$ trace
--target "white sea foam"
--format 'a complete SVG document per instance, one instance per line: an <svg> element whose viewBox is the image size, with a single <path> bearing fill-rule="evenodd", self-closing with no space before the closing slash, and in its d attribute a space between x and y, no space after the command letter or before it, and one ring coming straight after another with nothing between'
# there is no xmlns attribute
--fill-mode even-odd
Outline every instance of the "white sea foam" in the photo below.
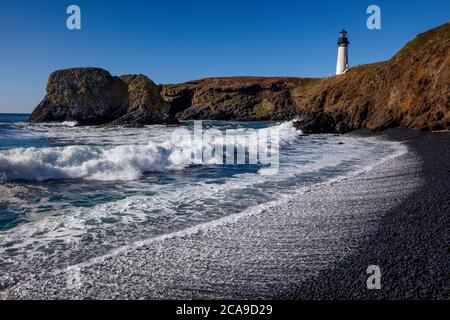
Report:
<svg viewBox="0 0 450 320"><path fill-rule="evenodd" d="M170 161L170 148L149 144L144 146L138 145L118 146L110 148L87 146L74 146L47 148L22 148L5 151L0 154L0 170L4 179L11 181L18 180L39 181L53 179L80 179L108 181L113 180L133 180L139 178L142 173L153 171L161 171L177 169Z"/></svg>
<svg viewBox="0 0 450 320"><path fill-rule="evenodd" d="M14 181L18 180L35 181L41 181L53 179L79 179L104 181L125 180L137 180L146 172L163 172L184 169L189 163L191 153L195 153L195 147L188 141L171 142L167 137L163 138L147 137L146 143L142 144L145 139L141 134L138 140L139 144L83 145L73 145L61 147L31 148L20 148L2 151L0 153L0 181ZM301 133L295 129L292 122L286 122L277 126L280 137L280 143L285 145L292 143ZM116 135L121 144L135 139L124 137L116 132L109 131L109 136ZM237 145L246 143L246 139L241 137L236 140ZM259 134L267 134L268 128L259 129ZM212 158L206 164L213 164L218 163L216 159ZM73 139L80 130L76 130L71 135ZM104 135L108 135L108 131L100 130ZM188 149L188 153L181 151ZM202 146L207 148L211 146Z"/></svg>
<svg viewBox="0 0 450 320"><path fill-rule="evenodd" d="M65 121L61 123L63 126L74 127L78 125L78 122L76 121Z"/></svg>
<svg viewBox="0 0 450 320"><path fill-rule="evenodd" d="M173 238L178 238L202 232L206 233L213 228L223 225L237 223L242 219L249 216L257 215L268 210L275 210L281 207L285 207L286 203L291 199L300 197L307 192L325 185L330 185L362 174L371 170L377 165L405 154L408 149L404 144L384 142L393 149L389 154L374 161L368 163L345 175L337 177L315 185L302 187L292 191L291 193L280 194L278 199L267 203L263 203L249 208L241 212L210 221L202 223L174 232L164 234L136 241L113 249L101 255L93 257L82 262L70 266L66 269L70 269L75 267L84 268L128 251L137 249L143 246ZM144 201L141 199L129 199L113 205L104 205L103 210L97 210L96 215L103 215L114 207L118 210L140 213L139 219L143 219L142 212L145 207L153 206L150 200ZM65 232L58 231L47 227L48 236L52 238L56 235L60 239L69 234L73 235L80 234L77 230L80 231L84 229L83 225L79 220L71 218L67 219ZM29 244L32 241L27 241L21 245ZM290 210L286 207L285 210Z"/></svg>
<svg viewBox="0 0 450 320"><path fill-rule="evenodd" d="M141 240L116 248L105 254L91 258L81 263L69 266L67 270L77 267L82 268L87 267L123 253L132 250L157 242L161 242L167 239L176 238L180 238L201 232L207 233L210 229L223 225L237 223L241 219L250 216L257 215L268 210L275 210L279 211L279 207L284 207L284 210L289 210L285 205L290 199L299 197L307 192L325 185L330 185L365 173L370 171L375 167L385 162L401 156L408 152L407 146L397 142L385 142L392 148L392 152L386 156L376 160L345 175L337 177L315 185L299 188L290 194L281 194L277 200L251 207L241 212L227 216L208 222L199 224L179 231Z"/></svg>
<svg viewBox="0 0 450 320"><path fill-rule="evenodd" d="M161 185L152 184L152 190L157 194L149 195L140 194L133 196L128 196L124 199L101 204L88 208L79 207L53 208L58 214L44 217L37 215L36 219L29 217L30 223L23 224L0 237L3 242L15 243L15 249L27 246L41 246L45 243L51 246L59 246L54 240L70 242L85 234L100 235L105 231L100 226L110 219L116 221L114 225L108 224L109 234L115 234L113 238L103 239L110 245L116 242L122 243L121 234L134 230L151 217L152 221L151 228L155 228L156 234L160 233L159 226L155 221L160 221L189 225L208 220L208 214L197 218L197 212L209 211L207 203L214 203L214 212L219 216L226 215L227 202L234 199L236 191L250 188L264 192L269 191L262 184L267 183L281 183L298 175L309 172L315 172L324 168L332 168L346 162L360 161L359 168L365 170L376 163L380 159L384 160L397 156L406 150L404 146L386 141L379 141L375 138L362 138L349 136L341 137L328 136L326 139L314 138L310 142L294 146L283 156L279 174L275 176L263 176L249 172L233 175L220 184L199 181L193 184ZM75 153L74 160L68 154L58 162L62 164L69 163L77 167L86 162ZM144 181L128 182L126 188L144 190L150 186ZM290 188L277 189L278 197L287 196L291 193ZM121 153L132 157L125 146ZM180 214L180 205L189 206ZM149 234L147 229L145 232L135 232L132 234ZM313 145L327 141L319 147ZM144 149L149 146L133 146ZM357 172L358 166L351 171ZM11 194L10 199L15 197Z"/></svg>
<svg viewBox="0 0 450 320"><path fill-rule="evenodd" d="M0 186L0 202L7 203L11 211L21 214L26 222L8 230L0 232L0 242L8 245L0 248L0 255L5 255L23 268L27 265L32 269L34 264L75 263L82 259L103 254L114 248L119 248L129 243L133 246L161 234L174 235L173 231L181 230L221 218L240 211L256 212L265 206L256 204L290 197L300 186L312 184L301 180L309 176L321 176L320 170L325 169L323 175L333 177L341 175L333 171L337 166L349 164L348 170L354 171L360 166L373 165L379 159L396 154L397 144L376 139L351 136L318 135L300 139L291 121L278 125L281 146L280 169L276 176L262 176L251 170L236 173L190 179L190 173L166 183L155 183L151 178L139 180L143 173L153 171L183 170L185 166L177 164L184 158L177 148L180 143L185 147L192 147L183 141L176 144L170 142L171 133L178 127L155 126L144 128L120 128L51 126L22 124L26 129L23 134L45 138L52 142L66 146L46 148L25 148L0 151L0 178L5 181L63 179L108 180L125 180L114 189L103 183L69 183L59 190L53 189L54 183L46 184L19 184L8 182ZM82 205L67 196L73 189ZM247 142L239 137L236 145L241 146ZM108 197L106 201L97 200L97 195ZM101 187L108 186L105 190L96 191L96 186ZM229 216L232 220L241 216L239 215ZM263 135L268 129L259 129ZM84 203L87 195L89 206ZM220 223L231 220L221 219Z"/></svg>

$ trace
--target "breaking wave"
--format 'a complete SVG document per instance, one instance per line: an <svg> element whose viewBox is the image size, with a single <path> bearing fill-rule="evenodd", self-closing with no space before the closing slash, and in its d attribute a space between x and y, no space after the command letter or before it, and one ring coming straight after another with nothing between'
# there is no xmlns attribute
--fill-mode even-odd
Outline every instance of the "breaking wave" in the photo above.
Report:
<svg viewBox="0 0 450 320"><path fill-rule="evenodd" d="M146 144L128 144L112 146L86 145L76 145L56 147L34 148L19 148L7 150L0 152L0 181L15 181L19 180L32 181L42 181L55 179L78 179L107 181L122 180L126 181L139 179L144 173L180 170L188 167L190 155L196 151L191 141L171 142L169 138L165 141L153 141L149 140ZM271 130L276 129L279 134L280 146L292 143L301 133L294 128L293 122L286 122L271 128ZM246 137L238 137L233 145L246 144ZM220 163L217 158L212 158L203 164L215 164ZM268 128L258 129L258 135L267 134ZM213 149L212 142L208 142L209 145L199 147ZM227 151L230 150L227 144Z"/></svg>

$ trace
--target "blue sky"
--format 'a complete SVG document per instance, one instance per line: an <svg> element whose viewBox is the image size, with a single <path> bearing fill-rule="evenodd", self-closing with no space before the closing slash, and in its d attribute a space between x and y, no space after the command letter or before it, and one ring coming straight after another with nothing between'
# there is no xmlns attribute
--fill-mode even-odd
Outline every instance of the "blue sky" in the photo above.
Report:
<svg viewBox="0 0 450 320"><path fill-rule="evenodd" d="M350 64L355 65L388 59L416 34L449 21L450 1L446 0L411 1L401 0L379 0L303 1L283 0L269 1L259 0L197 1L159 0L137 1L48 1L0 0L0 112L30 112L45 95L45 86L50 72L59 69L78 66L93 66L105 68L114 75L133 73L144 73L158 83L174 83L206 77L244 75L314 77L327 76L335 71L338 32L344 27L348 30L351 43L349 51ZM366 8L373 3L380 6L382 14L382 30L369 30L366 26ZM66 9L71 4L79 5L82 13L82 29L70 31L66 27Z"/></svg>

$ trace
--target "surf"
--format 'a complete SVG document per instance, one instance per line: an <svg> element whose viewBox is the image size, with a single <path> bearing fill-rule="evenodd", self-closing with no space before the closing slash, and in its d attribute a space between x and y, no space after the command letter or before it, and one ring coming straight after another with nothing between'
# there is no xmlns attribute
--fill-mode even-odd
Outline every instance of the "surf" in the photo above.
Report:
<svg viewBox="0 0 450 320"><path fill-rule="evenodd" d="M185 135L178 135L184 139L173 138L160 141L149 138L147 144L101 145L73 145L57 147L29 148L17 148L9 150L0 151L0 181L36 181L77 179L107 181L128 181L140 179L145 173L175 171L184 169L192 165L200 165L223 164L222 155L205 157L207 153L211 154L211 150L217 151L223 149L223 145L218 145L218 141L207 136L209 128L200 138L199 142L192 141ZM290 144L301 135L301 131L296 131L292 121L271 127L254 130L255 135L270 137L269 130L276 131L282 145ZM226 140L225 134L221 138L228 153L233 150L232 158L234 159L234 148L243 148L245 157L246 150L250 149L251 145L246 144L248 136L234 136L232 140ZM197 155L200 147L200 160L192 159L192 155ZM215 136L222 134L221 130L215 130ZM184 128L179 130L183 130L189 135L189 129ZM266 154L266 159L271 157ZM172 134L178 132L173 130Z"/></svg>

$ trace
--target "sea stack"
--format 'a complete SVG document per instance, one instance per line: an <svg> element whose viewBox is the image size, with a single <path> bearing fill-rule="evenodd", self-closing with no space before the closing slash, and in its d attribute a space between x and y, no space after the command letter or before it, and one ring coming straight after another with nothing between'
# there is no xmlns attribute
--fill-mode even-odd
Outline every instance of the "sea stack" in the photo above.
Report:
<svg viewBox="0 0 450 320"><path fill-rule="evenodd" d="M100 125L135 126L176 122L171 116L169 103L163 100L160 94L160 89L154 82L144 75L127 75L119 77L113 76L107 71L99 68L72 68L53 72L49 78L46 91L46 95L30 116L29 121L33 123L42 122L57 122L72 121L80 125Z"/></svg>
<svg viewBox="0 0 450 320"><path fill-rule="evenodd" d="M336 71L336 75L340 75L345 73L349 68L348 51L348 47L350 43L347 36L347 33L344 28L340 33L340 36L338 42L337 41L338 47L338 54Z"/></svg>

